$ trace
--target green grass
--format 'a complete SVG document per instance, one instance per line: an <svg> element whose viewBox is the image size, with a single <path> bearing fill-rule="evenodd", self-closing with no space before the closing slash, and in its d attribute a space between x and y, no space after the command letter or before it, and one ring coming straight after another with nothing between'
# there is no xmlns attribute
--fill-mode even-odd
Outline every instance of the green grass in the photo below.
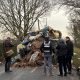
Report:
<svg viewBox="0 0 80 80"><path fill-rule="evenodd" d="M73 64L76 68L80 67L80 59L77 58L80 58L80 48L76 48L75 47L74 52L78 54L74 55L73 60Z"/></svg>

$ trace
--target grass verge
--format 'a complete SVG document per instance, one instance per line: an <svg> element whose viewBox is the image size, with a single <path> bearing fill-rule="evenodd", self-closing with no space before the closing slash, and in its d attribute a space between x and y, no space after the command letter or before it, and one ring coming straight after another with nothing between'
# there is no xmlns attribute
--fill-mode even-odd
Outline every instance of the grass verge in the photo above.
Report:
<svg viewBox="0 0 80 80"><path fill-rule="evenodd" d="M80 68L80 48L75 48L74 51L76 54L74 54L73 60L73 64L76 68L76 70L79 66Z"/></svg>

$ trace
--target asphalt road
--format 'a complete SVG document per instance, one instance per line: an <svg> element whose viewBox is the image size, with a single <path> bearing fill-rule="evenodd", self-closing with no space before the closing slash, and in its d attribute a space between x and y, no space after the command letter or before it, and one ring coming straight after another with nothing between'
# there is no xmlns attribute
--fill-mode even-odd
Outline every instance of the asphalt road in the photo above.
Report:
<svg viewBox="0 0 80 80"><path fill-rule="evenodd" d="M49 76L47 73L46 77L43 72L43 67L38 67L32 68L26 67L28 68L22 68L16 69L18 68L12 68L13 72L7 73L4 72L4 68L2 65L0 68L0 80L79 80L79 78L74 70L73 69L73 73L72 74L67 76L68 77L61 77L57 76L59 72L58 71L58 67L57 69L53 68L53 76Z"/></svg>

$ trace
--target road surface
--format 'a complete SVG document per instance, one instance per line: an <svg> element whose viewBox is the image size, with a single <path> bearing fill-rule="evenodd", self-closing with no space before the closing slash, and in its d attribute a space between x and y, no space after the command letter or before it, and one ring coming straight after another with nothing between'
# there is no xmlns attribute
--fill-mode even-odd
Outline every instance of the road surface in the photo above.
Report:
<svg viewBox="0 0 80 80"><path fill-rule="evenodd" d="M46 77L43 72L43 67L38 67L32 68L26 67L28 68L22 68L16 69L18 68L12 68L13 72L7 73L4 72L4 67L2 66L0 66L0 80L79 80L79 78L74 70L73 69L73 73L72 74L67 76L68 77L61 77L57 76L59 72L58 71L58 67L56 70L54 67L53 72L53 76L49 76L48 73Z"/></svg>

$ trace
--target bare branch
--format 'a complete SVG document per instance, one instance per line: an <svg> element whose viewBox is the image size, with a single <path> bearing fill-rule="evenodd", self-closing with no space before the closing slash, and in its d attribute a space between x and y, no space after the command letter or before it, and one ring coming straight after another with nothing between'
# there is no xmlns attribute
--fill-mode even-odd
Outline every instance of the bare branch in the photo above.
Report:
<svg viewBox="0 0 80 80"><path fill-rule="evenodd" d="M34 25L35 23L38 19L39 18L43 15L45 14L43 13L48 13L50 11L51 7L51 1L49 0L0 0L0 24L1 24L5 27L3 28L10 32L14 34L17 38L19 38L23 36L27 35L27 31L31 30L31 29ZM20 34L17 34L18 33Z"/></svg>

